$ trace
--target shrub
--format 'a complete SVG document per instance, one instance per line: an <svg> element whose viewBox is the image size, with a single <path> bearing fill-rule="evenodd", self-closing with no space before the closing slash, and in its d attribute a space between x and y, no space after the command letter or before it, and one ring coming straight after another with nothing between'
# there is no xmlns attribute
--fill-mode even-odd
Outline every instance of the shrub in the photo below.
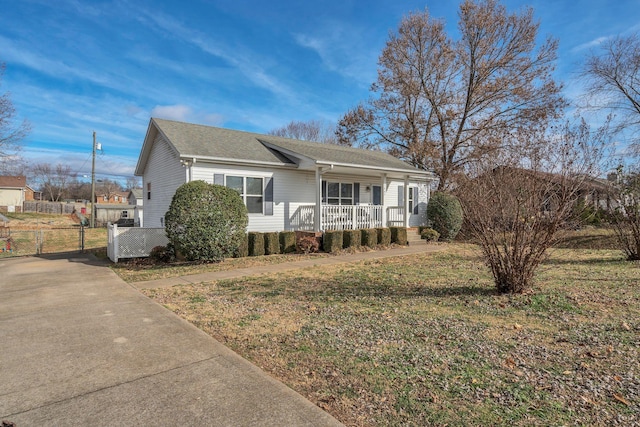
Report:
<svg viewBox="0 0 640 427"><path fill-rule="evenodd" d="M149 257L154 260L158 262L167 263L173 261L175 258L173 251L171 247L163 246L155 246L150 252Z"/></svg>
<svg viewBox="0 0 640 427"><path fill-rule="evenodd" d="M245 233L240 245L237 250L234 254L234 258L237 258L248 257L248 235Z"/></svg>
<svg viewBox="0 0 640 427"><path fill-rule="evenodd" d="M463 222L463 214L462 207L458 198L450 194L439 192L435 192L430 199L427 206L427 220L431 227L439 233L442 240L448 241L454 239L460 230Z"/></svg>
<svg viewBox="0 0 640 427"><path fill-rule="evenodd" d="M294 231L284 231L279 233L279 237L280 247L281 253L291 253L296 251L296 236Z"/></svg>
<svg viewBox="0 0 640 427"><path fill-rule="evenodd" d="M421 238L427 241L428 242L435 242L439 240L440 234L435 230L431 228L424 228L421 232L420 234Z"/></svg>
<svg viewBox="0 0 640 427"><path fill-rule="evenodd" d="M385 246L389 246L391 243L391 232L389 228L377 228L377 239L379 244Z"/></svg>
<svg viewBox="0 0 640 427"><path fill-rule="evenodd" d="M264 234L264 251L266 255L280 254L280 246L278 234L277 232L268 232Z"/></svg>
<svg viewBox="0 0 640 427"><path fill-rule="evenodd" d="M248 214L243 201L236 191L222 186L207 183L203 181L192 181L179 187L173 197L169 209L165 215L165 227L167 236L176 251L190 261L196 260L217 262L233 255L241 244L248 222Z"/></svg>
<svg viewBox="0 0 640 427"><path fill-rule="evenodd" d="M377 231L374 227L374 229L361 229L361 242L362 246L366 246L371 248L375 248L378 243Z"/></svg>
<svg viewBox="0 0 640 427"><path fill-rule="evenodd" d="M359 248L361 245L361 230L343 230L343 247L348 248L352 247L355 248Z"/></svg>
<svg viewBox="0 0 640 427"><path fill-rule="evenodd" d="M391 242L400 245L407 245L408 243L407 233L407 229L403 227L390 227L391 238Z"/></svg>
<svg viewBox="0 0 640 427"><path fill-rule="evenodd" d="M264 234L260 232L248 232L248 252L249 256L261 256L265 254L265 243Z"/></svg>
<svg viewBox="0 0 640 427"><path fill-rule="evenodd" d="M296 243L296 247L298 252L307 254L310 253L316 253L319 251L320 245L316 237L310 236L304 236L298 239Z"/></svg>
<svg viewBox="0 0 640 427"><path fill-rule="evenodd" d="M331 253L335 253L341 250L343 246L343 230L333 230L331 231L325 231L323 238L323 251Z"/></svg>

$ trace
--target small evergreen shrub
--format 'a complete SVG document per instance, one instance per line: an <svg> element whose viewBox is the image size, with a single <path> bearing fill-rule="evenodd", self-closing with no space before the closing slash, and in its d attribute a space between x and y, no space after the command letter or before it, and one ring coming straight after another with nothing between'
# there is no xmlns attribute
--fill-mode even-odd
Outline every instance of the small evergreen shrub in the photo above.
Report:
<svg viewBox="0 0 640 427"><path fill-rule="evenodd" d="M235 258L240 258L247 257L249 256L248 251L248 234L245 233L244 237L241 242L240 245L236 251L233 256Z"/></svg>
<svg viewBox="0 0 640 427"><path fill-rule="evenodd" d="M343 230L343 248L359 248L361 245L361 230Z"/></svg>
<svg viewBox="0 0 640 427"><path fill-rule="evenodd" d="M280 247L281 253L291 253L296 251L296 235L294 231L283 231L279 233L279 237Z"/></svg>
<svg viewBox="0 0 640 427"><path fill-rule="evenodd" d="M431 228L424 228L421 232L420 234L421 238L427 241L428 242L436 242L440 238L440 234L435 230Z"/></svg>
<svg viewBox="0 0 640 427"><path fill-rule="evenodd" d="M175 259L173 252L170 247L164 246L157 246L151 249L149 257L154 260L158 262L165 263L169 263Z"/></svg>
<svg viewBox="0 0 640 427"><path fill-rule="evenodd" d="M182 185L177 189L172 199L169 209L165 215L165 231L176 253L191 261L209 261L218 262L233 255L237 250L243 238L248 222L247 210L242 199L235 190L218 185L210 184L203 181L193 181Z"/></svg>
<svg viewBox="0 0 640 427"><path fill-rule="evenodd" d="M343 248L343 230L332 230L324 232L323 241L323 248L324 252L332 253L336 253Z"/></svg>
<svg viewBox="0 0 640 427"><path fill-rule="evenodd" d="M361 229L361 242L362 246L366 246L371 248L375 248L377 246L378 242L377 230L375 228L371 229Z"/></svg>
<svg viewBox="0 0 640 427"><path fill-rule="evenodd" d="M403 227L390 227L391 237L391 242L400 245L406 246L408 243L407 233L407 229Z"/></svg>
<svg viewBox="0 0 640 427"><path fill-rule="evenodd" d="M258 232L248 232L248 256L261 256L265 254L265 244L264 233Z"/></svg>
<svg viewBox="0 0 640 427"><path fill-rule="evenodd" d="M391 232L389 228L378 228L376 230L377 232L377 236L378 244L385 246L389 246L391 243Z"/></svg>
<svg viewBox="0 0 640 427"><path fill-rule="evenodd" d="M297 252L306 254L319 252L320 245L316 237L310 236L304 236L297 240L296 245Z"/></svg>
<svg viewBox="0 0 640 427"><path fill-rule="evenodd" d="M455 238L462 226L463 220L463 214L462 207L458 198L450 194L439 192L435 192L430 199L427 206L427 219L430 226L439 233L442 240L449 241Z"/></svg>
<svg viewBox="0 0 640 427"><path fill-rule="evenodd" d="M268 232L264 234L264 240L265 244L264 249L266 255L280 254L280 246L278 234L277 232Z"/></svg>

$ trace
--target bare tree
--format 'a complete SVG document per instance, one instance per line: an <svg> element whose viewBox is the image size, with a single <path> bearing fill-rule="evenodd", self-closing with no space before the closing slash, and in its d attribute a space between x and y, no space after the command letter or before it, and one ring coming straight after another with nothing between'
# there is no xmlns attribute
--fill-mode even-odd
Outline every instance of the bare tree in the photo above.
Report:
<svg viewBox="0 0 640 427"><path fill-rule="evenodd" d="M534 19L531 7L513 15L494 0L467 0L460 5L458 25L460 36L453 38L446 33L443 21L431 17L427 11L410 14L403 19L396 34L391 34L380 56L377 82L372 86L373 98L345 114L339 123L337 132L340 143L381 147L421 168L434 170L440 179L439 189L448 188L455 176L476 162L499 151L513 129L530 127L534 123L557 117L566 103L560 94L561 87L551 77L556 57L557 42L549 38L536 50L536 40L539 25Z"/></svg>
<svg viewBox="0 0 640 427"><path fill-rule="evenodd" d="M590 176L597 172L604 151L607 127L592 132L585 122L581 121L578 125L563 124L549 133L535 132L520 135L519 144L513 144L511 155L487 160L478 168L475 176L466 178L456 192L461 201L468 230L480 247L486 262L492 272L497 290L502 293L518 293L527 290L532 284L535 271L546 257L548 249L562 236L562 232L574 225L576 206L585 189Z"/></svg>
<svg viewBox="0 0 640 427"><path fill-rule="evenodd" d="M621 249L623 250L628 260L636 261L640 259L640 173L636 171L624 172L623 167L619 167L617 173L618 181L616 184L618 191L618 201L620 205L611 218L611 222Z"/></svg>
<svg viewBox="0 0 640 427"><path fill-rule="evenodd" d="M33 179L38 183L40 190L47 199L51 201L61 201L68 192L68 186L76 176L71 170L71 166L60 164L53 166L47 163L37 163L30 168Z"/></svg>
<svg viewBox="0 0 640 427"><path fill-rule="evenodd" d="M337 143L335 126L316 120L311 120L306 122L300 121L292 121L283 127L275 129L269 132L270 135L309 141L328 143Z"/></svg>
<svg viewBox="0 0 640 427"><path fill-rule="evenodd" d="M125 187L125 189L130 190L136 189L138 188L142 188L141 178L136 176L130 176L132 177L127 177Z"/></svg>
<svg viewBox="0 0 640 427"><path fill-rule="evenodd" d="M15 116L16 112L10 97L10 93L4 93L0 95L0 163L4 163L16 155L20 147L18 143L27 135L30 130L30 125L26 120L16 124ZM5 68L5 64L0 64L0 86Z"/></svg>
<svg viewBox="0 0 640 427"><path fill-rule="evenodd" d="M620 36L604 41L597 51L592 51L587 57L581 73L582 78L586 81L588 93L586 105L590 108L610 110L616 114L616 130L630 130L632 146L636 154L640 155L640 34L634 34L629 36Z"/></svg>

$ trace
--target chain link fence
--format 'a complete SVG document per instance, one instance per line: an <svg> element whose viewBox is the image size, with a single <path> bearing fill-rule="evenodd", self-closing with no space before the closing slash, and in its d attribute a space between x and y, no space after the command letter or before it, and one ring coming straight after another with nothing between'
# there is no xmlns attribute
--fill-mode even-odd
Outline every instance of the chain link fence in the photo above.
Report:
<svg viewBox="0 0 640 427"><path fill-rule="evenodd" d="M0 258L6 257L71 252L107 248L107 228L89 228L77 226L75 227L53 228L45 228L32 230L14 229L6 230L0 238Z"/></svg>

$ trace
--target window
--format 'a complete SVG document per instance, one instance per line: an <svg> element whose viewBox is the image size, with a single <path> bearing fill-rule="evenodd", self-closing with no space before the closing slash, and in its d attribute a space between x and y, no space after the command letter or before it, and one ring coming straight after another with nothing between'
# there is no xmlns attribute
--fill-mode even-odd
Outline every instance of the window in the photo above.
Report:
<svg viewBox="0 0 640 427"><path fill-rule="evenodd" d="M327 203L331 205L353 205L353 183L345 183L327 182Z"/></svg>
<svg viewBox="0 0 640 427"><path fill-rule="evenodd" d="M117 202L119 201L119 196L117 195L114 196L114 201Z"/></svg>
<svg viewBox="0 0 640 427"><path fill-rule="evenodd" d="M151 183L147 183L147 200L150 200L151 198Z"/></svg>
<svg viewBox="0 0 640 427"><path fill-rule="evenodd" d="M122 210L121 217L122 218L128 218L128 211L124 210L123 212Z"/></svg>
<svg viewBox="0 0 640 427"><path fill-rule="evenodd" d="M263 178L236 176L225 176L226 186L237 191L242 198L246 206L249 213L263 213Z"/></svg>
<svg viewBox="0 0 640 427"><path fill-rule="evenodd" d="M103 196L103 201L108 201L108 196L106 195Z"/></svg>

